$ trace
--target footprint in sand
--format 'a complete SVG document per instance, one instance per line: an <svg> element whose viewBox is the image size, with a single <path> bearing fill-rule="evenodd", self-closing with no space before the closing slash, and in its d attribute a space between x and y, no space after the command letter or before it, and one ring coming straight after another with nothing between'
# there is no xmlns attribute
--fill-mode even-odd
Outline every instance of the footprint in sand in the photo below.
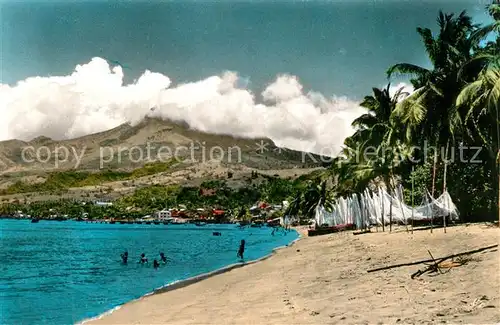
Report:
<svg viewBox="0 0 500 325"><path fill-rule="evenodd" d="M286 287L284 290L284 297L283 302L286 304L284 305L288 307L292 310L295 309L295 308L288 298L288 290Z"/></svg>

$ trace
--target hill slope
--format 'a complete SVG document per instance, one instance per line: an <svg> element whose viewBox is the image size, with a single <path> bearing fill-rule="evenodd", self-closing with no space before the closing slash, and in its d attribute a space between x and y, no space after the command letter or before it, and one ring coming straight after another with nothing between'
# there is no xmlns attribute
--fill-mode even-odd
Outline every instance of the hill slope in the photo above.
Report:
<svg viewBox="0 0 500 325"><path fill-rule="evenodd" d="M210 161L217 160L223 165L239 164L258 169L277 169L314 167L320 165L318 156L306 154L298 151L278 149L270 139L246 139L225 135L210 134L190 129L187 125L150 118L147 118L137 125L124 124L107 131L68 140L57 141L44 137L39 137L27 142L16 140L0 141L0 173L77 169L93 171L98 169L129 170L140 167L151 161L166 161L174 157L179 161L190 165Z"/></svg>

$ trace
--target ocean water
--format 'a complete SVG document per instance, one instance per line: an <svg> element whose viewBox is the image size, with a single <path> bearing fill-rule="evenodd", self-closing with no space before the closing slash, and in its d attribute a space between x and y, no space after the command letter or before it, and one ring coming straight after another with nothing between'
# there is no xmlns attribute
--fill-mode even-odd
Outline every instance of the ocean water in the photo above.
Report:
<svg viewBox="0 0 500 325"><path fill-rule="evenodd" d="M71 324L100 314L126 302L140 297L167 284L211 271L239 262L236 256L240 240L246 240L245 261L255 260L271 253L274 248L286 245L299 237L296 231L285 234L271 235L271 229L266 227L238 229L235 225L209 225L202 227L191 225L130 225L90 224L83 222L59 222L43 221L33 224L28 221L0 220L0 324ZM154 269L152 265L153 259L158 258L160 250L173 261ZM129 253L128 265L122 265L120 255L126 249ZM149 259L149 265L138 264L139 256L144 252ZM223 236L212 236L213 231L220 231Z"/></svg>

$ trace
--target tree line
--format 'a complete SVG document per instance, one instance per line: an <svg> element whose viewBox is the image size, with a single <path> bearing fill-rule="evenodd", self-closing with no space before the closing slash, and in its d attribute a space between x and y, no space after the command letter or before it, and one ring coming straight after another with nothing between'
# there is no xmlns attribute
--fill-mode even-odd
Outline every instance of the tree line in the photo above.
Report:
<svg viewBox="0 0 500 325"><path fill-rule="evenodd" d="M394 193L395 187L400 184L405 187L405 202L411 205L411 183L415 184L414 195L419 200L428 190L434 198L447 189L458 208L463 221L475 221L499 218L499 153L500 133L499 129L500 89L500 1L496 0L486 8L494 23L487 25L475 24L472 19L465 11L458 14L439 13L437 20L437 32L421 27L416 30L421 39L430 63L428 68L409 63L398 63L388 68L387 73L389 84L385 89L373 88L372 94L365 97L361 104L368 111L354 120L355 133L345 140L342 154L334 160L328 170L304 191L296 196L289 211L293 214L309 214L317 205L323 205L328 209L334 203L335 198L361 192L376 184L383 184L390 193ZM414 90L410 93L403 88L391 92L390 81L399 76L409 77Z"/></svg>

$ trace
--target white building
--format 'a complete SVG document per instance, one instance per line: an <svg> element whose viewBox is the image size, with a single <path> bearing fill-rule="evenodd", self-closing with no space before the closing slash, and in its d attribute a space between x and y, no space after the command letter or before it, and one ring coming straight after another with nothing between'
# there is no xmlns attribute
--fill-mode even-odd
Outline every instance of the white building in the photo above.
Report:
<svg viewBox="0 0 500 325"><path fill-rule="evenodd" d="M111 202L99 201L95 201L95 203L94 204L98 206L111 206L114 204Z"/></svg>
<svg viewBox="0 0 500 325"><path fill-rule="evenodd" d="M158 220L167 220L172 219L171 211L166 209L164 209L158 212L157 213Z"/></svg>

